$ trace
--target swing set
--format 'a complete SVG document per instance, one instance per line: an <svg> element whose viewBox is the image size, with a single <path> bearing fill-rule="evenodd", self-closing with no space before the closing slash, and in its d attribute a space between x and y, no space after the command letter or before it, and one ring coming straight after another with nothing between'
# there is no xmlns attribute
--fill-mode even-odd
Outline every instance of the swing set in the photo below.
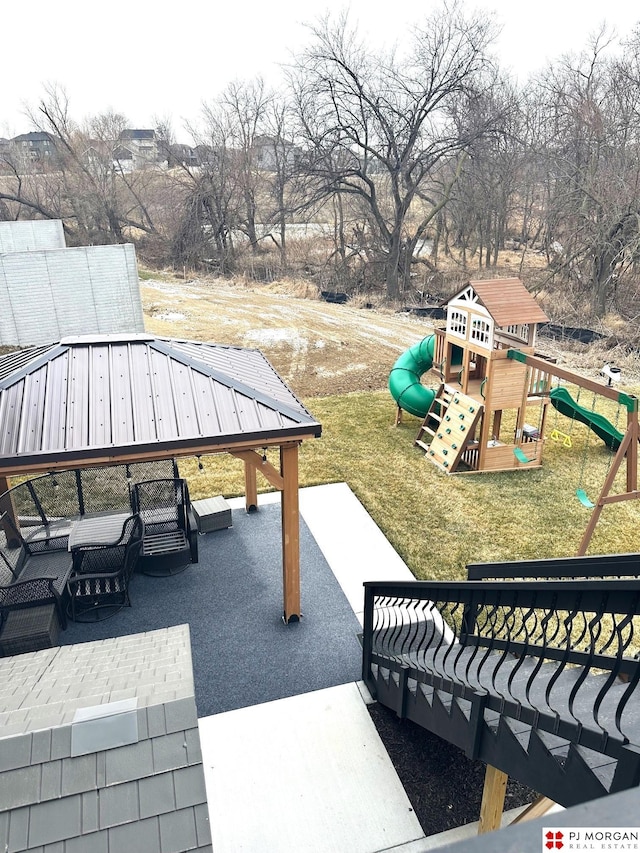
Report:
<svg viewBox="0 0 640 853"><path fill-rule="evenodd" d="M508 356L548 375L576 386L578 391L575 401L561 384L549 392L549 400L559 413L584 423L588 428L583 454L579 482L575 493L582 505L593 511L577 552L578 557L585 555L603 509L606 505L639 498L637 470L638 466L638 443L640 436L638 417L638 398L573 373L532 355L516 350L510 350ZM614 454L610 457L607 473L599 495L595 503L590 500L583 486L589 444L590 432L594 432ZM597 396L611 400L618 405L615 425L595 411ZM626 481L625 492L611 493L617 475L626 458ZM573 446L570 433L563 433L554 426L550 437L568 447ZM580 394L584 389L593 394L591 409L587 409L579 405ZM622 410L626 410L626 425L624 433L617 428Z"/></svg>

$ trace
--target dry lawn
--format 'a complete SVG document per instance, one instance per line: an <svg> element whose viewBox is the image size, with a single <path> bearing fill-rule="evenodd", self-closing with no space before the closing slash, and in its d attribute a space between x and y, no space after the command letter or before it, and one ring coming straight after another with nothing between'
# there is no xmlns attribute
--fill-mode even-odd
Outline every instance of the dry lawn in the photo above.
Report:
<svg viewBox="0 0 640 853"><path fill-rule="evenodd" d="M293 296L288 286L252 287L222 282L145 281L143 285L147 329L155 333L260 348L323 425L323 438L302 445L300 478L302 486L346 480L417 577L428 579L464 578L467 562L575 555L590 514L574 495L582 487L593 501L597 498L612 458L602 443L582 425L550 412L548 425L574 435L572 449L547 439L543 469L522 473L447 476L434 467L413 444L420 420L406 415L400 427L393 427L395 406L385 387L389 371L398 354L433 330L429 324L407 316L334 305ZM596 530L589 553L639 551L640 500L606 507ZM195 462L181 462L194 499L209 494L239 495L245 489L241 463L223 456L204 459L205 471L199 473ZM573 370L594 377L608 354L602 347L575 347L569 352L544 341L541 347ZM615 360L624 363L625 390L633 391L638 375L637 357L617 354ZM623 430L626 415L599 398L595 408ZM613 491L625 491L623 475L619 476ZM537 423L538 409L527 414L530 423ZM581 404L590 407L592 399L582 396Z"/></svg>
<svg viewBox="0 0 640 853"><path fill-rule="evenodd" d="M253 286L218 279L185 282L175 279L142 281L146 329L159 335L178 336L224 344L260 349L299 397L310 397L337 394L359 390L375 390L385 387L390 367L402 352L432 330L430 326L408 314L385 313L326 303L313 298L304 298L305 285L293 283Z"/></svg>

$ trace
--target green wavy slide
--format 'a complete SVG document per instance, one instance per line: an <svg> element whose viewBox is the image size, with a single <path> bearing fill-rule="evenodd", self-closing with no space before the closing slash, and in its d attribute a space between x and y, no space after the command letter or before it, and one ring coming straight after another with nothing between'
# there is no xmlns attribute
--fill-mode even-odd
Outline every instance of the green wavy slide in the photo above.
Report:
<svg viewBox="0 0 640 853"><path fill-rule="evenodd" d="M603 416L579 405L565 388L560 386L550 391L550 400L553 406L563 415L573 420L577 420L587 425L605 444L609 448L614 451L618 449L623 438L624 434L619 431Z"/></svg>
<svg viewBox="0 0 640 853"><path fill-rule="evenodd" d="M400 355L390 372L388 382L389 391L400 408L415 416L424 418L434 399L436 391L423 386L420 381L420 376L432 367L435 341L435 334L426 337Z"/></svg>
<svg viewBox="0 0 640 853"><path fill-rule="evenodd" d="M417 417L424 418L431 405L436 394L435 390L428 388L421 384L420 377L432 367L434 354L435 340L435 335L429 335L401 354L391 370L388 381L389 391L396 402L401 409ZM454 364L458 358L462 362L462 352L460 348L454 347Z"/></svg>

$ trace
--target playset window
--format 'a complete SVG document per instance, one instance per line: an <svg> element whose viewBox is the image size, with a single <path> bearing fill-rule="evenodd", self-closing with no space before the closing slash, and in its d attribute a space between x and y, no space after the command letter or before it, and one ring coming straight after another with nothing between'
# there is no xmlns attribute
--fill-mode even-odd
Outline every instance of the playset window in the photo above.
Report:
<svg viewBox="0 0 640 853"><path fill-rule="evenodd" d="M491 334L491 325L488 321L478 318L474 318L472 322L471 331L471 340L477 343L483 344L488 346L490 344Z"/></svg>
<svg viewBox="0 0 640 853"><path fill-rule="evenodd" d="M451 309L448 316L448 332L459 337L466 338L466 333L468 317L466 312L454 309Z"/></svg>

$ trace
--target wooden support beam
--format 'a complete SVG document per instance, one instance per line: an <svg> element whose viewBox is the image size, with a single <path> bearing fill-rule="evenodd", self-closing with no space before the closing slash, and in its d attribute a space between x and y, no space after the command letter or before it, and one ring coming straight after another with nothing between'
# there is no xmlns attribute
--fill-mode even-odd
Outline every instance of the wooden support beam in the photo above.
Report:
<svg viewBox="0 0 640 853"><path fill-rule="evenodd" d="M544 816L556 803L547 797L540 796L521 812L509 825L510 826L538 818Z"/></svg>
<svg viewBox="0 0 640 853"><path fill-rule="evenodd" d="M499 829L501 825L508 775L491 765L487 765L483 793L478 831L478 835Z"/></svg>
<svg viewBox="0 0 640 853"><path fill-rule="evenodd" d="M630 440L629 447L627 451L627 458L626 485L628 493L637 492L638 447L638 441L640 438L640 430L638 420L638 411L627 413L627 431L630 435Z"/></svg>
<svg viewBox="0 0 640 853"><path fill-rule="evenodd" d="M284 483L283 478L275 467L254 450L243 450L241 451L234 451L229 454L239 458L251 465L263 475L272 486L280 491L284 488Z"/></svg>
<svg viewBox="0 0 640 853"><path fill-rule="evenodd" d="M19 529L19 523L11 495L9 491L11 487L9 479L0 475L0 515L6 514L12 523L6 523L3 519L2 527L7 540L7 544L11 547L15 547L19 544L15 537L15 533L12 524L14 525L15 529Z"/></svg>
<svg viewBox="0 0 640 853"><path fill-rule="evenodd" d="M286 623L301 620L300 569L300 551L298 473L298 445L281 446L280 456L283 485L281 496L283 587L284 607L283 618Z"/></svg>
<svg viewBox="0 0 640 853"><path fill-rule="evenodd" d="M105 452L87 453L86 457L79 453L62 451L53 458L49 457L27 463L21 460L11 465L7 459L0 459L0 474L5 477L11 477L34 473L38 474L56 470L62 470L108 466L128 463L145 462L160 460L226 453L230 454L244 450L253 450L257 447L279 447L284 441L299 443L304 440L318 437L316 433L309 432L287 437L278 436L261 439L258 446L255 439L224 444L214 444L200 443L187 446L176 445L158 450L154 448L133 449L112 454Z"/></svg>
<svg viewBox="0 0 640 853"><path fill-rule="evenodd" d="M637 412L635 418L629 424L612 463L593 511L577 552L577 556L585 556L586 552L605 504L612 501L607 501L608 494L612 487L618 472L632 441L637 445ZM634 491L617 496L619 500L635 499L640 497L640 493ZM637 457L634 447L633 458L637 461ZM629 465L629 459L626 464Z"/></svg>
<svg viewBox="0 0 640 853"><path fill-rule="evenodd" d="M617 391L612 387L584 377L538 357L515 350L509 350L509 356L542 372L558 378L611 400L625 405L629 408L634 400L637 409L637 400L631 395Z"/></svg>

